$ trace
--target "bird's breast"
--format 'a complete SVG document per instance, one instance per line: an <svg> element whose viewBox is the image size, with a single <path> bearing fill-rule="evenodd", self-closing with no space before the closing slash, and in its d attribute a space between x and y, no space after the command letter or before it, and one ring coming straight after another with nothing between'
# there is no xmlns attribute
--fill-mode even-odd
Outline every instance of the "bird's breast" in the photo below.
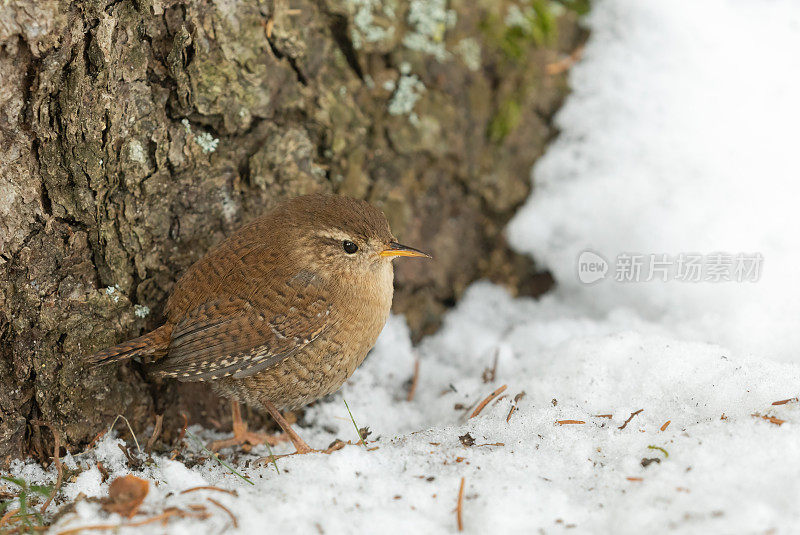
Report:
<svg viewBox="0 0 800 535"><path fill-rule="evenodd" d="M227 380L217 386L220 393L257 406L263 400L268 400L280 408L298 408L335 391L352 375L374 345L390 313L393 291L393 272L390 264L386 263L366 280L339 280L340 287L331 289L331 308L328 324L315 339L290 357L267 369L243 380Z"/></svg>

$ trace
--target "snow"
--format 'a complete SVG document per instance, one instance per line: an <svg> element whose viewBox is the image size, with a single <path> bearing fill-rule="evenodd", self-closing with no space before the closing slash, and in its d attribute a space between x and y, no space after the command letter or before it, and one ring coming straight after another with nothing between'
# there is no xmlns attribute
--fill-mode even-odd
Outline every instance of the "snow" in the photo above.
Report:
<svg viewBox="0 0 800 535"><path fill-rule="evenodd" d="M278 532L339 533L365 531L437 533L455 531L455 506L460 478L465 477L464 525L467 533L536 531L559 532L574 524L573 533L636 533L676 529L685 533L789 531L800 519L795 503L800 491L796 470L800 453L800 403L772 406L771 402L796 395L800 366L738 356L716 345L676 340L659 334L662 328L622 313L594 321L571 312L551 297L538 301L511 298L504 290L483 282L472 287L439 334L425 340L417 352L422 361L415 399L407 403L404 382L410 375L415 357L403 319L393 316L376 349L343 391L359 426L369 425L371 452L354 444L336 452L278 459L279 475L272 465L256 466L253 460L268 453L262 446L241 457L236 466L257 484L250 486L211 459L190 469L160 456L154 465L133 473L154 481L142 510L151 512L203 503L209 495L236 513L241 533L260 533L266 525ZM94 462L101 460L113 477L130 473L116 440L109 438L74 461L89 468L64 489L70 499L79 491L98 498L108 493ZM310 408L303 438L320 448L337 438L354 439L355 433L339 394ZM172 521L169 533L216 533L228 526L229 518L220 511L209 519ZM102 517L96 504L84 504L57 524L58 529L123 520ZM489 406L476 418L466 419L473 405L502 383L509 396ZM181 495L180 491L205 484L238 490L238 498L209 490ZM46 480L40 468L29 464L18 471L32 481ZM496 382L484 383L480 375L498 355ZM754 412L787 420L781 427L755 416ZM221 436L195 427L191 431L209 440ZM527 392L506 423L515 395ZM476 444L467 448L458 438L469 433ZM585 425L557 425L558 420L583 420ZM645 409L619 430L632 411ZM642 458L661 460L642 468ZM666 449L669 458L649 445ZM290 452L287 444L274 451Z"/></svg>
<svg viewBox="0 0 800 535"><path fill-rule="evenodd" d="M581 63L571 71L572 94L557 119L562 133L534 170L536 189L508 230L511 243L547 264L558 280L558 290L538 300L511 297L505 290L482 281L473 285L437 333L413 348L403 317L392 316L374 351L340 392L311 406L298 430L310 445L323 449L336 438L354 441L356 433L342 399L346 399L358 426L371 428L368 448L350 444L337 452L280 458L276 466L255 462L268 451L261 445L248 454L225 449L226 458L255 483L250 485L210 458L191 467L158 454L143 469L130 470L114 436L104 438L90 451L63 459L66 466L84 469L62 487L66 499L107 496L108 488L95 464L100 460L113 478L130 472L153 482L136 521L174 507L204 504L213 515L205 520L186 518L119 532L217 533L233 527L229 516L206 499L215 498L237 517L239 533L455 533L458 489L464 479L463 522L465 533L788 533L800 526L800 402L771 403L799 396L797 283L791 269L797 262L795 197L798 173L794 125L798 124L800 5L787 1L710 0L704 3L601 0L586 21L594 31ZM765 266L758 282L615 282L612 275L589 286L578 281L576 258L587 247L612 262L619 254L762 253ZM84 501L57 521L54 531L127 520L101 512L100 504ZM18 461L11 472L34 483L54 481L54 470ZM503 385L508 388L475 418L468 418L478 402ZM205 484L238 491L237 497L209 489L181 495L183 490ZM405 400L416 359L421 363L415 397ZM206 442L224 435L195 427L189 430ZM191 439L183 446L186 457L206 456ZM292 448L285 443L272 451L287 454Z"/></svg>
<svg viewBox="0 0 800 535"><path fill-rule="evenodd" d="M800 122L800 55L800 9L794 0L675 2L619 0L598 2L589 19L593 35L582 62L571 71L572 94L556 119L562 134L534 168L536 191L510 225L509 238L514 246L548 265L554 272L562 293L602 312L626 305L692 339L716 342L740 351L796 361L800 330L796 328L800 307L797 267L800 263L800 214L795 205L800 192L800 161L797 156L797 126ZM588 247L611 261L620 253L662 254L759 252L764 256L763 274L758 284L661 282L630 284L606 280L587 289L575 277L577 256Z"/></svg>

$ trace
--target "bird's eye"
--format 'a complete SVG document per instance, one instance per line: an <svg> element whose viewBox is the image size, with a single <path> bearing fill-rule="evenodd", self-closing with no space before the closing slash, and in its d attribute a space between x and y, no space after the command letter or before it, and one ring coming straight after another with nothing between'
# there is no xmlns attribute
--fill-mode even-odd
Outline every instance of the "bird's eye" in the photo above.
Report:
<svg viewBox="0 0 800 535"><path fill-rule="evenodd" d="M348 254L353 254L357 252L358 250L358 246L354 243L353 242L348 240L343 240L342 244L344 251Z"/></svg>

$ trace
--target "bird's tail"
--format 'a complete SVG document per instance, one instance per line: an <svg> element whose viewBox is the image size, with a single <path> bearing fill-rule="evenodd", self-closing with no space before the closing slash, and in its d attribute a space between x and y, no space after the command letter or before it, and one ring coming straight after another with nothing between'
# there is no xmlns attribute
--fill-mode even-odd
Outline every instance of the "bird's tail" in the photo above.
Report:
<svg viewBox="0 0 800 535"><path fill-rule="evenodd" d="M120 344L106 349L87 357L87 361L94 365L102 365L129 360L133 358L144 357L157 358L165 354L168 348L169 344L171 329L171 325L162 325L162 326L142 336L132 339Z"/></svg>

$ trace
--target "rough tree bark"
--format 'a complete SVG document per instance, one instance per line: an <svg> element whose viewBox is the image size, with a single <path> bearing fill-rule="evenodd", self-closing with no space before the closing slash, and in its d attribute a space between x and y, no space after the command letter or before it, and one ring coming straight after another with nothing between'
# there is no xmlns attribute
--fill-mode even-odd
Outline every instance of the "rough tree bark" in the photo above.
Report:
<svg viewBox="0 0 800 535"><path fill-rule="evenodd" d="M0 460L48 450L48 440L31 419L57 423L69 449L81 448L118 414L125 414L138 430L152 422L153 412L167 410L168 421L182 410L201 423L216 414L220 402L201 387L149 384L136 365L88 371L80 357L155 327L175 278L230 230L260 214L281 198L314 191L331 191L367 199L384 209L397 236L435 254L435 264L408 263L398 266L396 312L405 313L416 336L432 330L443 312L475 278L489 277L530 293L541 292L548 280L530 262L508 251L501 229L529 192L529 169L554 131L549 121L565 92L564 76L548 74L545 66L573 50L580 37L574 12L550 1L384 0L315 1L230 0L178 1L170 0L5 0L0 7Z"/></svg>

